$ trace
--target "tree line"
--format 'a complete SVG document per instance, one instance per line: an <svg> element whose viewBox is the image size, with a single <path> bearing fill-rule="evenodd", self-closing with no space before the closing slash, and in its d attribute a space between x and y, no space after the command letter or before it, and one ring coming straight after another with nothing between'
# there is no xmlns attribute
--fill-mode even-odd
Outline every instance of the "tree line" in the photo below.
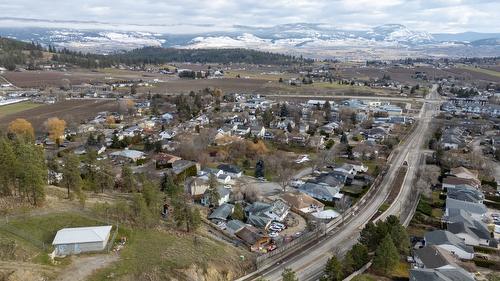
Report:
<svg viewBox="0 0 500 281"><path fill-rule="evenodd" d="M15 70L16 65L23 64L30 66L35 67L35 60L42 58L42 52L49 52L53 54L50 61L65 64L70 64L89 69L110 67L119 64L134 65L138 66L148 64L162 64L170 62L209 63L220 63L224 64L237 63L284 65L288 65L298 63L312 63L314 60L288 55L245 49L182 49L155 47L145 47L118 54L106 55L79 52L70 50L66 48L57 48L51 45L46 48L39 44L34 42L28 43L8 38L4 38L0 37L0 64L9 70ZM30 51L29 56L23 51Z"/></svg>
<svg viewBox="0 0 500 281"><path fill-rule="evenodd" d="M43 200L45 196L44 188L47 182L47 169L44 155L43 148L36 146L32 140L19 135L8 134L10 136L0 135L0 197L16 197L27 201L33 205L39 205Z"/></svg>
<svg viewBox="0 0 500 281"><path fill-rule="evenodd" d="M408 255L410 247L410 241L406 230L401 224L396 216L389 216L386 221L379 221L375 224L372 222L367 223L361 234L359 241L348 251L343 259L339 259L336 255L329 259L325 266L324 273L320 280L325 281L337 281L342 280L353 272L358 270L373 259L373 269L380 274L387 276L397 267L401 255Z"/></svg>

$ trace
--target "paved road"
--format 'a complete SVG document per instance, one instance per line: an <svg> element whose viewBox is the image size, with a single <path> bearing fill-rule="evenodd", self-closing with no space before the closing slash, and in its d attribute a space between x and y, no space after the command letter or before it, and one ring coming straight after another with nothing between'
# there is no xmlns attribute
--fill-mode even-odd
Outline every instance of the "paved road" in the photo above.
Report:
<svg viewBox="0 0 500 281"><path fill-rule="evenodd" d="M319 95L317 94L306 95L296 94L267 94L266 97L274 98L278 97L279 98L295 98L318 99L349 99L372 100L388 101L409 102L418 101L422 102L426 99L422 98L413 98L393 96L387 96L365 95L356 96L358 95L352 95L330 94L332 95L324 94Z"/></svg>
<svg viewBox="0 0 500 281"><path fill-rule="evenodd" d="M397 152L390 163L390 167L379 188L369 202L343 226L330 237L313 246L309 249L285 261L281 264L270 267L261 272L261 276L268 280L280 280L282 272L284 268L292 268L296 273L300 280L318 280L323 270L325 263L332 255L333 251L340 253L344 253L352 247L357 241L360 232L363 227L374 215L390 193L390 188L402 163L409 160L409 168L408 179L403 186L401 193L397 200L405 200L408 195L411 191L411 179L413 179L416 165L418 160L418 151L422 146L424 139L425 133L428 129L431 118L435 113L439 106L435 87L434 86L431 96L421 109L420 118L417 127L407 140L396 148ZM397 204L399 204L396 200L391 206L390 214L398 214Z"/></svg>

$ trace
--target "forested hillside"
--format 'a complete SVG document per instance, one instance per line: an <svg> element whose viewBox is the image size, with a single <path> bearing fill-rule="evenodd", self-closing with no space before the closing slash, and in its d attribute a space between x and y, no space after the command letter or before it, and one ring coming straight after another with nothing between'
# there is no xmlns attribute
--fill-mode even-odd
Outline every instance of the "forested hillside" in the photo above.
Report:
<svg viewBox="0 0 500 281"><path fill-rule="evenodd" d="M310 63L312 60L281 54L244 49L183 49L152 47L146 47L119 54L106 55L88 54L71 51L67 49L57 49L51 46L44 48L39 44L33 43L28 43L8 38L0 38L0 65L10 70L14 70L18 64L28 68L34 68L36 63L44 59L43 52L47 52L53 55L44 58L55 63L61 63L74 65L85 68L101 68L121 64L131 65L154 64L160 64L172 62L207 63L220 63L224 64L235 63L286 65L297 63Z"/></svg>

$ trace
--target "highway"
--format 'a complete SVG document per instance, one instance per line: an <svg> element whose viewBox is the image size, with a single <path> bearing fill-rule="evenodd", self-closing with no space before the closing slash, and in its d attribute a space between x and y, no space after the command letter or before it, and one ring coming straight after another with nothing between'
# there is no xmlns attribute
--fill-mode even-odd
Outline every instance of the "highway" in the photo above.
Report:
<svg viewBox="0 0 500 281"><path fill-rule="evenodd" d="M439 99L436 91L437 87L435 85L422 107L415 130L409 135L407 139L396 148L397 152L391 160L389 168L374 196L369 199L357 212L347 220L345 224L328 234L327 238L315 244L308 249L295 254L281 263L262 269L256 277L262 277L267 280L281 280L281 274L284 268L290 268L296 272L297 276L301 281L310 280L318 280L322 274L324 266L333 253L342 254L349 250L357 242L361 230L368 221L377 213L378 209L388 196L390 192L390 188L396 177L399 168L406 160L408 163L408 171L407 176L399 194L390 207L383 215L386 217L392 214L398 215L405 203L412 193L412 184L419 162L420 149L421 149L432 118L439 108ZM242 278L239 280L246 280L249 278Z"/></svg>
<svg viewBox="0 0 500 281"><path fill-rule="evenodd" d="M409 102L417 101L422 102L426 100L423 98L416 98L396 96L387 96L365 95L352 95L330 94L332 95L324 94L320 95L314 94L315 95L292 94L288 94L282 93L284 94L269 94L263 95L269 98L286 98L321 99L356 99L361 100L384 101Z"/></svg>

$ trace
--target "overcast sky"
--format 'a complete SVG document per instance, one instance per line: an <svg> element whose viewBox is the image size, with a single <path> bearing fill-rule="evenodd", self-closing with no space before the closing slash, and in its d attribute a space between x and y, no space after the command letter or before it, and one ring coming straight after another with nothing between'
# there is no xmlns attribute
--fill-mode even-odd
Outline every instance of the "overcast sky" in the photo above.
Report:
<svg viewBox="0 0 500 281"><path fill-rule="evenodd" d="M354 29L362 29L388 23L398 23L406 25L411 29L426 31L431 33L475 31L482 32L500 32L500 0L295 0L165 0L161 1L149 0L110 0L0 0L0 20L2 25L20 24L4 18L25 18L64 21L92 21L104 23L113 23L116 28L125 29L149 29L138 25L156 25L155 31L174 32L178 33L229 29L233 25L269 26L279 24L304 22L311 23L324 23L341 28ZM171 26L180 23L202 25L192 29L184 26ZM37 23L35 26L59 24Z"/></svg>

